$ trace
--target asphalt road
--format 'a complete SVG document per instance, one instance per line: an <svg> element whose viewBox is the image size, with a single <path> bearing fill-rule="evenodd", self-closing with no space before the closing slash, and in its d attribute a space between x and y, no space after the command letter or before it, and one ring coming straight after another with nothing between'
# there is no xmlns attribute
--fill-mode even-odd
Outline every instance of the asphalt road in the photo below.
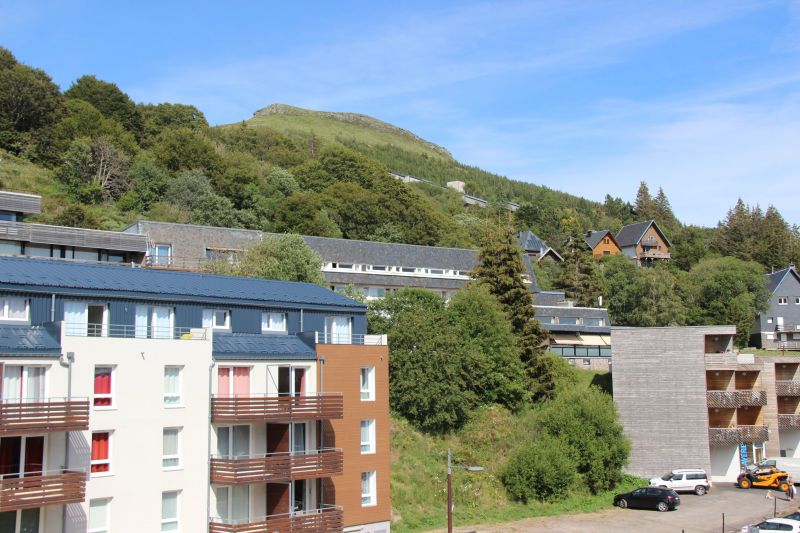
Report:
<svg viewBox="0 0 800 533"><path fill-rule="evenodd" d="M533 532L584 533L589 532L605 533L634 532L657 533L721 533L722 529L722 514L725 513L725 532L738 532L742 526L758 522L773 515L774 500L766 499L767 490L761 489L741 490L730 484L718 483L708 495L681 494L681 504L677 510L663 513L648 510L614 509L593 513L529 519L501 524L461 527L454 529L462 533L474 531L482 533ZM800 496L792 502L777 500L778 516L800 509ZM772 493L784 498L783 493Z"/></svg>

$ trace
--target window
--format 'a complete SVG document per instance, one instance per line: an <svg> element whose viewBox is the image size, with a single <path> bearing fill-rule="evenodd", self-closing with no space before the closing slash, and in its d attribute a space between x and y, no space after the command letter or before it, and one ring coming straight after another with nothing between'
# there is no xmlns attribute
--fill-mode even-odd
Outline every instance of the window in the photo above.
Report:
<svg viewBox="0 0 800 533"><path fill-rule="evenodd" d="M774 323L773 322L773 318L772 317L768 317L767 319L767 323L770 324Z"/></svg>
<svg viewBox="0 0 800 533"><path fill-rule="evenodd" d="M362 367L360 370L360 397L362 401L371 401L375 399L374 367Z"/></svg>
<svg viewBox="0 0 800 533"><path fill-rule="evenodd" d="M97 474L110 473L110 463L111 433L107 431L103 432L96 432L92 433L91 453L91 474Z"/></svg>
<svg viewBox="0 0 800 533"><path fill-rule="evenodd" d="M375 420L373 419L361 421L361 454L371 454L375 453Z"/></svg>
<svg viewBox="0 0 800 533"><path fill-rule="evenodd" d="M386 289L382 287L366 287L362 289L364 294L367 298L381 298L385 297Z"/></svg>
<svg viewBox="0 0 800 533"><path fill-rule="evenodd" d="M376 483L376 473L374 470L369 472L362 472L361 477L361 500L362 506L372 506L376 505L375 489Z"/></svg>
<svg viewBox="0 0 800 533"><path fill-rule="evenodd" d="M263 312L261 320L261 328L262 332L287 332L287 317L286 313L276 312Z"/></svg>
<svg viewBox="0 0 800 533"><path fill-rule="evenodd" d="M250 456L250 425L238 425L236 426L222 426L217 429L217 453L220 457L227 458L238 458Z"/></svg>
<svg viewBox="0 0 800 533"><path fill-rule="evenodd" d="M378 266L374 265L370 267L370 270L375 271L386 271L388 267L384 266Z"/></svg>
<svg viewBox="0 0 800 533"><path fill-rule="evenodd" d="M584 319L584 325L591 326L604 326L604 319L600 318L588 317Z"/></svg>
<svg viewBox="0 0 800 533"><path fill-rule="evenodd" d="M167 470L180 468L180 428L164 428L163 433L162 462L163 469Z"/></svg>
<svg viewBox="0 0 800 533"><path fill-rule="evenodd" d="M351 322L350 317L342 316L335 316L333 317L326 317L325 322L325 336L329 344L351 344Z"/></svg>
<svg viewBox="0 0 800 533"><path fill-rule="evenodd" d="M203 311L203 320L202 325L204 328L223 329L230 329L230 314L228 310L207 309Z"/></svg>
<svg viewBox="0 0 800 533"><path fill-rule="evenodd" d="M179 510L179 492L177 491L162 492L162 504L161 527L161 531L177 531L179 528L179 522L178 518Z"/></svg>
<svg viewBox="0 0 800 533"><path fill-rule="evenodd" d="M342 269L351 270L355 267L353 266L355 265L351 264L338 263L338 267L337 264L334 264L334 268Z"/></svg>
<svg viewBox="0 0 800 533"><path fill-rule="evenodd" d="M28 321L28 301L23 298L5 298L0 301L1 308L0 309L0 319L12 321Z"/></svg>
<svg viewBox="0 0 800 533"><path fill-rule="evenodd" d="M216 503L217 515L224 520L235 521L242 523L248 522L250 505L250 489L249 485L237 485L230 487L219 487L215 488Z"/></svg>
<svg viewBox="0 0 800 533"><path fill-rule="evenodd" d="M559 324L561 324L576 325L580 323L579 318L577 317L559 317Z"/></svg>
<svg viewBox="0 0 800 533"><path fill-rule="evenodd" d="M92 499L89 505L88 528L87 533L109 533L109 517L110 499Z"/></svg>
<svg viewBox="0 0 800 533"><path fill-rule="evenodd" d="M174 407L181 406L181 379L182 367L178 366L165 366L164 371L164 405L168 407Z"/></svg>
<svg viewBox="0 0 800 533"><path fill-rule="evenodd" d="M96 366L94 372L94 388L93 403L94 407L107 408L112 407L113 403L112 385L113 371L113 367L109 366Z"/></svg>
<svg viewBox="0 0 800 533"><path fill-rule="evenodd" d="M173 338L173 313L172 308L164 307L136 306L135 311L135 336L138 338L151 338L168 339Z"/></svg>
<svg viewBox="0 0 800 533"><path fill-rule="evenodd" d="M4 365L2 391L2 399L10 403L22 402L22 403L43 401L45 397L45 384L46 368L41 366Z"/></svg>
<svg viewBox="0 0 800 533"><path fill-rule="evenodd" d="M430 269L429 272L432 275L444 275L444 270L442 269Z"/></svg>
<svg viewBox="0 0 800 533"><path fill-rule="evenodd" d="M14 255L14 256L22 254L22 247L20 242L3 240L0 240L0 255Z"/></svg>
<svg viewBox="0 0 800 533"><path fill-rule="evenodd" d="M795 297L795 303L796 305L800 305L800 297Z"/></svg>
<svg viewBox="0 0 800 533"><path fill-rule="evenodd" d="M400 270L403 273L414 273L416 272L416 268L408 267L401 267Z"/></svg>
<svg viewBox="0 0 800 533"><path fill-rule="evenodd" d="M171 246L170 244L156 244L149 247L148 254L150 264L157 265L170 265L172 257Z"/></svg>
<svg viewBox="0 0 800 533"><path fill-rule="evenodd" d="M217 394L221 396L238 396L242 397L250 395L250 367L218 367L218 390Z"/></svg>
<svg viewBox="0 0 800 533"><path fill-rule="evenodd" d="M788 305L788 297L779 297L778 300L778 304L781 305Z"/></svg>

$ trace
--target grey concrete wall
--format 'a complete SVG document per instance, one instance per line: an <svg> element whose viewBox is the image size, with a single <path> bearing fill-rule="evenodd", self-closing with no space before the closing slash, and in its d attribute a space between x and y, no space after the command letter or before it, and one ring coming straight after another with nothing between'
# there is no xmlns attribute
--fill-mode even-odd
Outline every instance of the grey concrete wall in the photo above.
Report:
<svg viewBox="0 0 800 533"><path fill-rule="evenodd" d="M675 468L699 467L710 471L710 462L705 370L705 334L735 334L735 327L719 327L612 328L614 347L612 358L612 373L614 397L625 432L632 441L631 456L627 470L634 475L651 477Z"/></svg>

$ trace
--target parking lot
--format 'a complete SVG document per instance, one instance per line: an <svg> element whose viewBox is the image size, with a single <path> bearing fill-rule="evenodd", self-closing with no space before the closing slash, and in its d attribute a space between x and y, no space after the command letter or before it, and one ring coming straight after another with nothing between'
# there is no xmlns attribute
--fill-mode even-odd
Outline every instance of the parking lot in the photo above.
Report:
<svg viewBox="0 0 800 533"><path fill-rule="evenodd" d="M596 513L529 519L516 522L483 526L457 527L456 531L462 532L495 533L541 531L555 531L563 533L579 533L594 532L603 533L634 532L657 533L718 533L722 531L722 514L725 513L725 532L738 532L742 526L757 522L773 515L774 501L766 498L767 491L763 489L740 490L731 484L718 483L710 493L702 497L691 494L681 494L681 504L676 511L662 513L647 510L613 509ZM778 516L797 510L800 506L800 496L792 502L777 500ZM786 498L782 493L774 493L781 498Z"/></svg>

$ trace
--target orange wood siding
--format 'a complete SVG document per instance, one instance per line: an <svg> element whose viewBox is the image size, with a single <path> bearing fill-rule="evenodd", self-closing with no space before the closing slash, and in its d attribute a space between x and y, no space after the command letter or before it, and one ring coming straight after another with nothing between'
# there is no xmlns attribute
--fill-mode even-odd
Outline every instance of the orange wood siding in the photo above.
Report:
<svg viewBox="0 0 800 533"><path fill-rule="evenodd" d="M327 479L325 485L325 503L343 506L345 527L391 520L390 479L390 423L388 389L388 365L389 353L386 346L325 345L317 344L318 355L326 359L320 366L320 379L324 381L324 391L329 392L339 392L343 394L344 416L339 420L331 420L325 423L324 446L343 449L344 462L342 475ZM362 454L360 450L360 420L375 419L376 454ZM361 472L375 471L377 504L369 507L361 507ZM362 401L360 397L360 371L361 367L375 367L375 401Z"/></svg>
<svg viewBox="0 0 800 533"><path fill-rule="evenodd" d="M604 237L597 245L593 250L593 255L595 259L601 259L605 255L616 255L621 253L621 249L617 246L614 240L609 237ZM608 252L607 254L604 252Z"/></svg>
<svg viewBox="0 0 800 533"><path fill-rule="evenodd" d="M643 242L648 241L648 237L652 235L657 246L656 246L655 250L665 253L670 253L670 248L662 238L657 230L651 225L645 233L636 248L636 252L637 258L641 258L643 256L645 248L642 244Z"/></svg>
<svg viewBox="0 0 800 533"><path fill-rule="evenodd" d="M726 391L735 389L734 380L734 371L718 370L707 370L706 374L707 390L714 391Z"/></svg>

